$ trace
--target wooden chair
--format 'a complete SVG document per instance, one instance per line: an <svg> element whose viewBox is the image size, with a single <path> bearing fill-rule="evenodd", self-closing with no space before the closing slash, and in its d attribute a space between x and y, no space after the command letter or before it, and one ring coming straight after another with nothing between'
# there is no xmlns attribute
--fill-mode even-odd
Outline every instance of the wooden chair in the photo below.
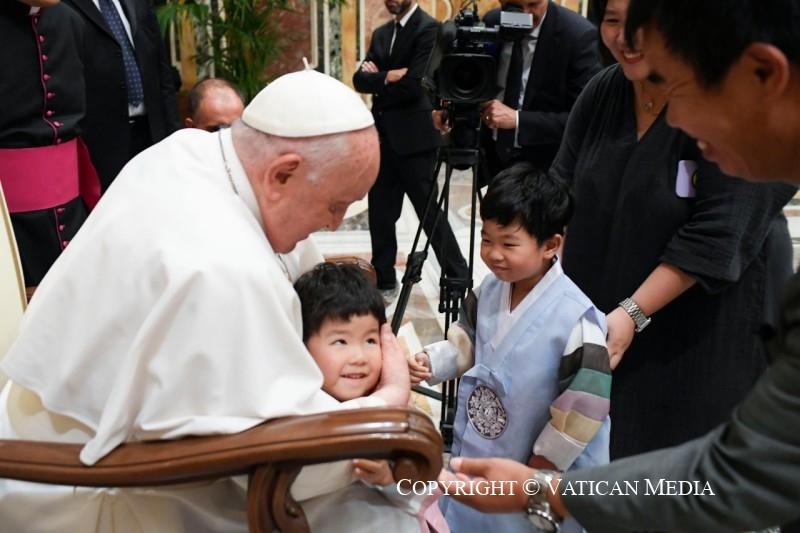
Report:
<svg viewBox="0 0 800 533"><path fill-rule="evenodd" d="M353 255L330 255L325 257L325 261L335 263L352 263L359 267L360 269L373 285L377 285L377 275L372 264L368 261L360 257Z"/></svg>
<svg viewBox="0 0 800 533"><path fill-rule="evenodd" d="M275 419L238 434L123 444L92 466L85 466L79 461L80 444L0 440L0 477L41 483L93 487L147 487L176 484L249 474L247 510L249 530L255 533L310 531L302 510L290 493L291 486L302 466L357 457L391 459L394 463L394 479L435 480L442 466L442 439L427 415L407 408L370 408Z"/></svg>
<svg viewBox="0 0 800 533"><path fill-rule="evenodd" d="M47 484L90 487L150 487L210 480L245 474L249 476L247 510L249 530L255 533L308 531L309 527L301 508L289 492L302 466L360 457L392 459L396 479L435 480L442 466L442 439L427 415L405 408L369 408L276 419L237 434L122 444L93 466L86 466L78 460L82 444L11 440L0 440L0 477ZM0 345L0 361L15 337L26 301L19 259L4 199L0 188ZM0 372L0 389L7 380Z"/></svg>

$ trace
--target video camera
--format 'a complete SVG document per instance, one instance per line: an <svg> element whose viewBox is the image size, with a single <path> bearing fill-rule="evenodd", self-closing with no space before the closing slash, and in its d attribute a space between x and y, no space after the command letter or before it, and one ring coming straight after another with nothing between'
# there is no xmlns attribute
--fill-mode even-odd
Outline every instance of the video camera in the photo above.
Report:
<svg viewBox="0 0 800 533"><path fill-rule="evenodd" d="M447 107L451 104L468 104L484 102L496 96L496 59L501 43L521 39L532 31L532 15L523 12L521 7L508 3L504 5L500 13L499 25L487 27L479 18L473 2L461 9L454 19L441 24L436 44L429 59L423 84L436 98L444 102Z"/></svg>

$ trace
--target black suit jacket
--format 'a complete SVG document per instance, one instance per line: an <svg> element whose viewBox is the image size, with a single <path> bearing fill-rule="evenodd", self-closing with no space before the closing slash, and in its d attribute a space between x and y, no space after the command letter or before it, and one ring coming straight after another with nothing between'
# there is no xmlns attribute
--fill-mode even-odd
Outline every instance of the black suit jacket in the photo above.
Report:
<svg viewBox="0 0 800 533"><path fill-rule="evenodd" d="M529 161L544 169L549 168L561 143L569 113L583 88L602 67L597 30L589 21L571 10L557 4L551 0L541 27L534 54L519 120L518 144L522 147L518 159ZM485 15L484 20L489 27L499 24L500 10L495 9ZM484 137L491 141L490 130ZM495 144L488 142L493 151Z"/></svg>
<svg viewBox="0 0 800 533"><path fill-rule="evenodd" d="M121 49L93 0L63 0L86 20L85 72L86 84L86 112L82 134L105 190L129 159L130 129L124 69ZM176 96L169 59L157 22L152 0L120 0L131 28L135 52L143 84L147 117L153 142L159 141L180 127Z"/></svg>
<svg viewBox="0 0 800 533"><path fill-rule="evenodd" d="M435 148L441 143L441 136L433 126L431 114L433 106L420 84L424 75L428 58L434 45L439 23L418 6L396 38L391 56L389 50L394 28L394 19L375 30L365 61L373 61L380 72L372 73L359 70L353 75L353 84L358 92L374 94L372 110L379 133L398 154L405 155ZM387 70L409 68L404 77L395 83L385 84Z"/></svg>

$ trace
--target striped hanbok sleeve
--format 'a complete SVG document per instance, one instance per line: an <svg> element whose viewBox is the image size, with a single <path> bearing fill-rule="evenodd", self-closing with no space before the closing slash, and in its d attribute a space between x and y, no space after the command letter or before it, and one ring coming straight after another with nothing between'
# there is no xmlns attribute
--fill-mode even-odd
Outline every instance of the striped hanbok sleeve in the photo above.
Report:
<svg viewBox="0 0 800 533"><path fill-rule="evenodd" d="M600 428L610 411L611 371L604 333L596 309L591 309L581 319L572 330L560 362L558 374L560 395L550 405L551 419L534 443L533 454L545 457L560 470L567 470L582 452Z"/></svg>

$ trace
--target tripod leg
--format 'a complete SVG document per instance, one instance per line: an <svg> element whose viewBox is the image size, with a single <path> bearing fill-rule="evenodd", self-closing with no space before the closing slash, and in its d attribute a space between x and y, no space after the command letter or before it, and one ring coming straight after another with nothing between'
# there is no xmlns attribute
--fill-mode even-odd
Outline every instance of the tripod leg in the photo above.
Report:
<svg viewBox="0 0 800 533"><path fill-rule="evenodd" d="M413 285L420 281L423 264L427 256L427 251L430 245L430 237L426 242L422 250L417 251L425 220L429 217L435 196L436 188L431 187L426 204L426 209L417 229L411 250L408 256L406 267L401 283L401 287L391 324L392 331L397 334L405 312ZM434 180L438 176L443 160L440 150L434 170ZM440 206L443 200L440 196L435 205Z"/></svg>
<svg viewBox="0 0 800 533"><path fill-rule="evenodd" d="M476 219L478 206L477 202L480 196L478 185L478 164L483 164L486 172L486 162L481 153L478 161L471 166L472 176L471 212L468 270L469 283L465 286L452 291L443 290L440 299L440 312L443 305L446 301L446 328L458 319L458 313L468 290L472 289L473 267L473 261L475 246ZM451 448L453 439L453 428L455 417L459 381L455 379L442 384L442 398L440 428L443 438L445 450L449 452Z"/></svg>
<svg viewBox="0 0 800 533"><path fill-rule="evenodd" d="M452 152L446 147L442 147L439 154L434 177L438 177L443 161L445 165L445 180L438 201L433 203L435 188L431 188L425 212L418 228L403 278L401 291L392 321L392 329L396 334L399 329L413 285L421 280L421 272L431 241L430 234L422 251L416 251L423 230L434 206L436 210L434 214L435 218L431 227L435 227L439 218L443 213L442 208L449 194L452 174L455 167L453 163L458 159L461 168L471 168L472 174L470 237L466 277L447 277L443 270L440 280L440 294L439 311L445 314L445 336L450 325L457 320L459 311L468 291L472 288L473 259L475 248L475 236L478 192L477 170L482 158L477 149L469 150L459 149ZM458 379L442 383L440 427L446 451L450 451L453 439L453 424L455 419ZM414 386L415 391L436 399L438 395L432 391ZM464 161L469 163L464 167Z"/></svg>

